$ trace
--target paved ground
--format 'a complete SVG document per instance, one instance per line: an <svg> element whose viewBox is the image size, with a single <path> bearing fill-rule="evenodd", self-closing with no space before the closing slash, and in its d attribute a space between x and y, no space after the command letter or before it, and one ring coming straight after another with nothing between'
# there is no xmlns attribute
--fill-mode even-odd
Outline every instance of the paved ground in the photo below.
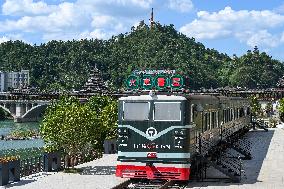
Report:
<svg viewBox="0 0 284 189"><path fill-rule="evenodd" d="M231 183L227 183L223 181L219 182L193 182L188 185L188 188L192 188L195 189L199 188L220 189L284 189L284 129L277 129L271 129L267 132L261 131L263 130L252 131L248 133L247 138L249 140L253 143L251 152L254 159L244 161L244 167L247 178L243 177L242 182L237 184ZM211 170L212 172L216 172L215 170Z"/></svg>
<svg viewBox="0 0 284 189"><path fill-rule="evenodd" d="M284 189L284 130L279 128L277 129L271 129L267 132L260 130L248 132L247 139L253 143L252 150L253 159L251 160L244 161L244 167L247 179L243 178L242 182L238 184L222 182L193 182L189 183L188 188L192 188L197 189L197 188L236 189ZM52 173L42 173L23 178L20 182L11 184L1 188L29 189L33 189L37 188L42 189L86 189L90 188L95 189L108 189L124 181L124 179L114 177L116 159L117 155L105 155L102 159L97 160L77 166L84 169L83 174ZM217 171L212 170L211 175ZM210 170L208 174L210 176Z"/></svg>
<svg viewBox="0 0 284 189"><path fill-rule="evenodd" d="M2 188L29 189L92 189L108 189L113 187L124 181L125 179L118 178L114 176L115 171L115 167L117 155L115 154L109 154L111 155L106 155L101 159L100 159L77 166L85 170L80 174L71 174L59 172L60 173L41 173L33 175L28 177L22 178L20 182L11 184Z"/></svg>

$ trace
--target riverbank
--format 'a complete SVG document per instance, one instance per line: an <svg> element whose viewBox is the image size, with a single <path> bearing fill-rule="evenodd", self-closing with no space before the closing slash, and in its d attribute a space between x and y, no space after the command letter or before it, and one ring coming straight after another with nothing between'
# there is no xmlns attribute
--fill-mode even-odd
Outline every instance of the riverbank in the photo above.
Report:
<svg viewBox="0 0 284 189"><path fill-rule="evenodd" d="M21 159L31 157L41 153L42 149L44 145L44 141L42 140L38 134L39 127L39 123L38 122L26 123L14 123L13 120L3 120L5 121L0 121L0 137L4 140L0 140L0 156L20 155Z"/></svg>
<svg viewBox="0 0 284 189"><path fill-rule="evenodd" d="M21 137L7 136L6 137L2 135L0 138L0 140L6 140L4 141L11 140L28 140L37 139L41 139L41 138L38 134L38 136L25 137Z"/></svg>
<svg viewBox="0 0 284 189"><path fill-rule="evenodd" d="M39 139L41 138L39 134L39 131L37 130L28 129L26 130L20 129L22 130L15 130L13 131L8 135L7 136L1 135L1 140L24 140L35 139Z"/></svg>
<svg viewBox="0 0 284 189"><path fill-rule="evenodd" d="M9 135L15 131L28 130L33 130L38 131L40 123L38 122L34 122L20 123L16 123L12 120L2 120L4 121L0 121L0 136L5 136L5 137Z"/></svg>

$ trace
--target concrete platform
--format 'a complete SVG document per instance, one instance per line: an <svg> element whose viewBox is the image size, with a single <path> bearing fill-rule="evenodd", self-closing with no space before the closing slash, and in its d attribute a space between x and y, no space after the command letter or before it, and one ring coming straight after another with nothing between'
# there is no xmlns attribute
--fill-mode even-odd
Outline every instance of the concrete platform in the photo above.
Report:
<svg viewBox="0 0 284 189"><path fill-rule="evenodd" d="M245 174L242 178L241 183L229 183L224 180L214 180L217 182L210 182L210 178L205 182L190 182L187 188L195 189L199 188L220 189L284 189L284 130L279 128L274 129L269 129L268 133L261 130L251 131L246 135L247 140L252 141L252 149L251 151L253 158L252 160L244 160L244 166ZM212 172L217 170L209 170L208 174L212 176Z"/></svg>
<svg viewBox="0 0 284 189"><path fill-rule="evenodd" d="M20 182L10 184L1 188L30 189L106 189L111 188L117 185L125 180L125 179L115 177L115 168L117 156L116 154L108 154L103 156L103 158L86 163L80 165L75 167L84 169L81 174L71 174L61 172L57 173L40 173L32 175L27 177L21 178Z"/></svg>
<svg viewBox="0 0 284 189"><path fill-rule="evenodd" d="M247 139L252 142L252 152L253 160L244 160L244 168L246 175L246 179L244 176L241 183L229 183L224 180L219 180L215 182L190 182L187 188L191 188L195 189L199 188L220 189L284 189L284 130L279 128L274 129L269 129L268 133L262 130L250 131L247 135ZM109 189L126 180L114 176L117 154L111 154L106 156L105 154L103 158L77 166L85 170L80 174L69 174L60 172L58 173L41 173L29 176L24 178L19 182L8 185L1 188L30 189L86 189L90 188L95 189ZM208 175L212 175L216 177L216 173L212 168L212 173L208 172Z"/></svg>

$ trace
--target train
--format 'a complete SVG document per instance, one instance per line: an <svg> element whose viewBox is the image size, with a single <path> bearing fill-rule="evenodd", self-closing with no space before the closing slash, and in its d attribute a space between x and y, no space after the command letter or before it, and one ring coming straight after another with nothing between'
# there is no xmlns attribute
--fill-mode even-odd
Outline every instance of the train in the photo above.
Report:
<svg viewBox="0 0 284 189"><path fill-rule="evenodd" d="M189 180L194 166L195 168L201 153L205 154L221 142L225 140L249 125L251 121L251 110L249 100L238 97L228 97L216 95L188 94L160 94L148 93L150 94L132 95L118 98L118 140L118 156L116 170L116 176L124 178L143 179L175 180L184 181ZM202 138L202 147L200 142Z"/></svg>

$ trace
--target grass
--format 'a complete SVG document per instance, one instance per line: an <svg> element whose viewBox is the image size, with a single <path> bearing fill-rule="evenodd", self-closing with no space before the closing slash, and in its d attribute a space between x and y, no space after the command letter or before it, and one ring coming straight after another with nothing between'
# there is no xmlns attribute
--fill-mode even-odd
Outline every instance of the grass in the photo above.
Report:
<svg viewBox="0 0 284 189"><path fill-rule="evenodd" d="M76 174L84 172L83 171L83 169L79 168L67 168L62 171L65 173L71 173Z"/></svg>
<svg viewBox="0 0 284 189"><path fill-rule="evenodd" d="M39 156L43 154L43 148L27 148L23 149L14 149L4 150L0 151L0 157L11 156L20 156L20 159L27 159L31 157L34 157Z"/></svg>

